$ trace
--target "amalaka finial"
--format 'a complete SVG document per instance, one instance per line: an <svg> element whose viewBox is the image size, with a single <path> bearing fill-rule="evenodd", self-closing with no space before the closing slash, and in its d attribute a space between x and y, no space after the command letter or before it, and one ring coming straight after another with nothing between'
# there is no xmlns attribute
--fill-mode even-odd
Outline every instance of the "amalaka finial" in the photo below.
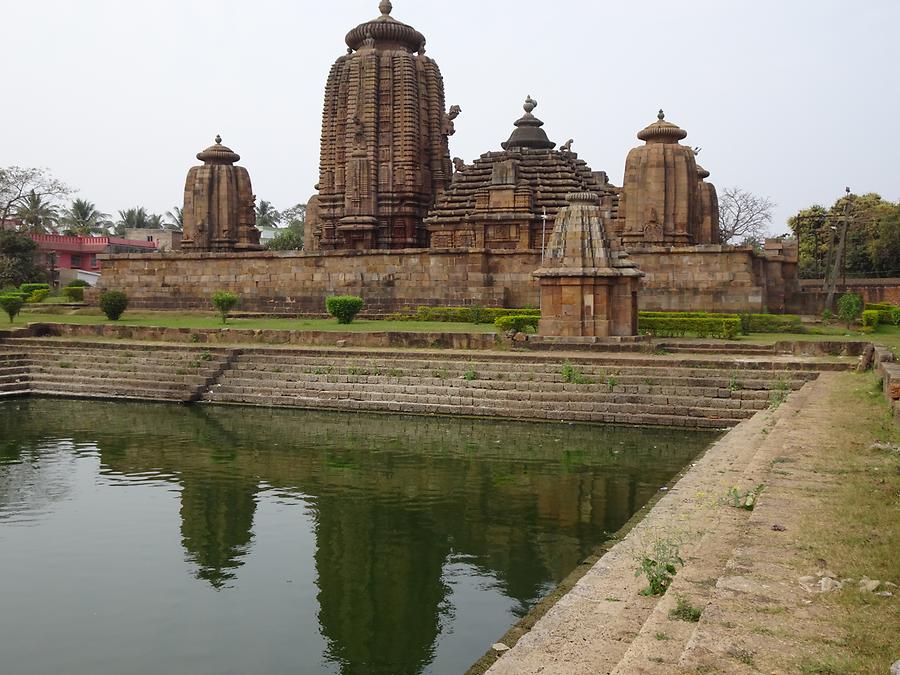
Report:
<svg viewBox="0 0 900 675"><path fill-rule="evenodd" d="M523 107L526 113L530 114L537 106L537 101L531 98L530 95L527 95L524 106Z"/></svg>
<svg viewBox="0 0 900 675"><path fill-rule="evenodd" d="M382 0L379 4L379 10L383 16L387 16L391 14L392 8L392 3L388 0Z"/></svg>
<svg viewBox="0 0 900 675"><path fill-rule="evenodd" d="M657 117L660 121L664 120L665 116L663 109L659 109Z"/></svg>
<svg viewBox="0 0 900 675"><path fill-rule="evenodd" d="M218 133L215 138L215 142L218 146L219 145L222 143L222 138Z"/></svg>

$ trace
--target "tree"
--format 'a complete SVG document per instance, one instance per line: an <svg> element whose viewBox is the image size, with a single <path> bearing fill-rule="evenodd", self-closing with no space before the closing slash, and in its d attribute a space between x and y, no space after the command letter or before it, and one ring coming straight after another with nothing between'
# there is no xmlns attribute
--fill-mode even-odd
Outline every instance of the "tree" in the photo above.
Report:
<svg viewBox="0 0 900 675"><path fill-rule="evenodd" d="M26 231L37 233L43 233L53 228L59 220L58 208L52 204L43 196L32 190L18 207L15 215L23 221Z"/></svg>
<svg viewBox="0 0 900 675"><path fill-rule="evenodd" d="M28 168L16 166L0 168L0 224L9 218L24 204L31 193L43 200L49 201L60 198L67 197L73 190L64 183L53 177L45 169Z"/></svg>
<svg viewBox="0 0 900 675"><path fill-rule="evenodd" d="M225 291L217 291L212 296L212 302L216 309L220 314L223 324L226 324L229 314L239 303L239 297L236 293Z"/></svg>
<svg viewBox="0 0 900 675"><path fill-rule="evenodd" d="M256 207L256 223L258 227L277 227L282 221L282 215L275 209L271 203L263 200Z"/></svg>
<svg viewBox="0 0 900 675"><path fill-rule="evenodd" d="M164 217L158 214L150 214L148 218L148 227L151 229L165 229L165 224Z"/></svg>
<svg viewBox="0 0 900 675"><path fill-rule="evenodd" d="M69 208L63 211L60 223L65 226L64 234L78 236L89 236L105 232L107 227L110 223L108 214L99 211L92 202L84 199L75 199Z"/></svg>
<svg viewBox="0 0 900 675"><path fill-rule="evenodd" d="M118 211L119 219L115 226L115 234L119 236L124 236L126 229L146 229L151 227L149 215L144 207L136 207L125 210Z"/></svg>
<svg viewBox="0 0 900 675"><path fill-rule="evenodd" d="M304 246L304 237L307 206L304 202L303 204L298 204L282 212L282 218L287 223L287 227L276 235L265 247L269 250L301 250Z"/></svg>
<svg viewBox="0 0 900 675"><path fill-rule="evenodd" d="M750 193L738 187L724 188L719 200L719 225L722 242L727 244L733 240L750 238L758 240L765 239L768 227L772 220L772 212L776 204L771 199Z"/></svg>
<svg viewBox="0 0 900 675"><path fill-rule="evenodd" d="M800 211L787 221L799 244L799 270L801 278L824 278L829 264L840 252L841 264L838 273L842 276L895 276L900 274L900 204L885 200L876 193L857 195L851 193L841 197L830 207L815 205ZM846 242L839 241L846 220Z"/></svg>
<svg viewBox="0 0 900 675"><path fill-rule="evenodd" d="M35 264L35 255L37 251L37 244L28 236L15 232L0 230L0 287L13 286L17 287L26 282L44 280L45 272Z"/></svg>
<svg viewBox="0 0 900 675"><path fill-rule="evenodd" d="M167 221L165 224L165 228L177 231L183 231L183 207L176 206L171 210L166 212Z"/></svg>

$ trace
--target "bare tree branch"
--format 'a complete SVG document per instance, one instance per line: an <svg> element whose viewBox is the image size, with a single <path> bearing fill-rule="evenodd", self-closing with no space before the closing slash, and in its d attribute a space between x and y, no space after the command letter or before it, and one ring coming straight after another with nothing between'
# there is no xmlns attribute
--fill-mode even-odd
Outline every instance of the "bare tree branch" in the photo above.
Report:
<svg viewBox="0 0 900 675"><path fill-rule="evenodd" d="M27 198L33 192L38 197L53 200L69 196L74 190L64 183L55 178L46 169L13 166L0 169L0 223L6 221L11 215Z"/></svg>
<svg viewBox="0 0 900 675"><path fill-rule="evenodd" d="M719 200L719 211L720 215L719 224L722 242L727 243L737 240L755 239L760 241L765 238L768 226L772 221L772 212L776 204L769 198L753 194L738 187L724 188Z"/></svg>

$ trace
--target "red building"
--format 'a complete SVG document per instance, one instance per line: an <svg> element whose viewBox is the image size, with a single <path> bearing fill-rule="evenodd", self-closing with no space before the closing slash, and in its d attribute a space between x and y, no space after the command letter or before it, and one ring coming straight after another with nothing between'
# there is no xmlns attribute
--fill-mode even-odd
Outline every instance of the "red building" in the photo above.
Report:
<svg viewBox="0 0 900 675"><path fill-rule="evenodd" d="M97 256L104 253L112 253L151 252L157 249L156 242L132 240L106 236L95 237L85 236L72 236L45 234L29 234L28 236L38 244L39 262L51 270L58 269L76 269L94 272L100 272L100 266Z"/></svg>

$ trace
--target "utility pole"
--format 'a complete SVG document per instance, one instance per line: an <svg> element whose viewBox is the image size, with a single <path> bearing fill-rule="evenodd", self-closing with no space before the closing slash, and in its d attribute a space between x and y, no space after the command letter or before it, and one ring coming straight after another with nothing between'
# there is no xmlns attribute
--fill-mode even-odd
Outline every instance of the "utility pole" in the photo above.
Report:
<svg viewBox="0 0 900 675"><path fill-rule="evenodd" d="M826 271L826 296L825 309L832 309L838 277L842 269L843 261L846 250L846 243L849 226L849 218L850 202L849 198L851 191L848 186L845 190L846 195L840 233L840 241L832 263ZM832 233L831 250L834 246L834 229ZM829 258L831 258L831 253L829 250Z"/></svg>

